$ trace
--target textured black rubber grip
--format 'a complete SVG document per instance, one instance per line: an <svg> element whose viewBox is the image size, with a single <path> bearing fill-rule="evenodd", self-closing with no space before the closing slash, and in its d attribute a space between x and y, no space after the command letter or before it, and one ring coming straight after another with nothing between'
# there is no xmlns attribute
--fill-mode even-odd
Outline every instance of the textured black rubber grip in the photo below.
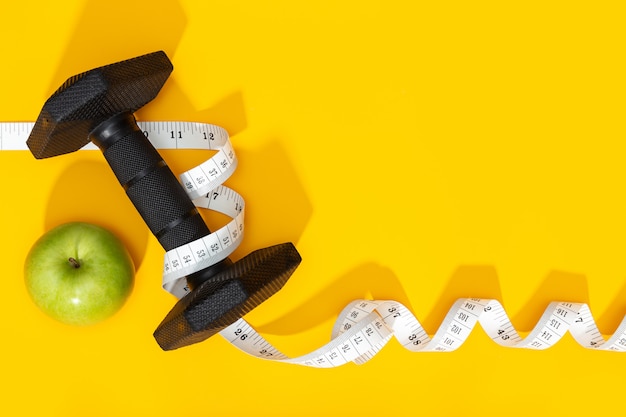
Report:
<svg viewBox="0 0 626 417"><path fill-rule="evenodd" d="M208 235L210 231L180 183L158 152L137 125L133 115L129 113L122 113L104 122L93 130L90 137L100 148L114 173L130 199L152 232L166 251L172 249Z"/></svg>

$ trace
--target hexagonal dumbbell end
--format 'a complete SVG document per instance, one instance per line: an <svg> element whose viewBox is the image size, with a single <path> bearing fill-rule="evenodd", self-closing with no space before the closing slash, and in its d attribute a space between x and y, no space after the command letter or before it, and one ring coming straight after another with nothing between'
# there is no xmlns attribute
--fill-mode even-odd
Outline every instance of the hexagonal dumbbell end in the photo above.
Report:
<svg viewBox="0 0 626 417"><path fill-rule="evenodd" d="M91 141L90 134L94 128L118 113L126 112L133 113L155 98L173 70L173 66L163 50L93 69L69 78L45 103L27 142L28 147L36 158L46 158L76 151Z"/></svg>
<svg viewBox="0 0 626 417"><path fill-rule="evenodd" d="M255 251L210 278L180 300L165 318L154 333L155 339L163 350L172 350L202 341L230 325L281 289L301 262L301 257L292 243L284 243Z"/></svg>

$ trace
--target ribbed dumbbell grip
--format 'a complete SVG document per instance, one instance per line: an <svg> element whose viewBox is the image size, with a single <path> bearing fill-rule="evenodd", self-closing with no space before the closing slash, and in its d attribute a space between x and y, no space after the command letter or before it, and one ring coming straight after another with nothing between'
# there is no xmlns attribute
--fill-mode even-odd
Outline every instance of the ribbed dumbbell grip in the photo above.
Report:
<svg viewBox="0 0 626 417"><path fill-rule="evenodd" d="M131 113L116 116L94 129L91 135L93 141L99 146L111 168L130 199L152 232L166 251L172 249L208 235L210 231L180 183L169 168L161 156L137 125Z"/></svg>

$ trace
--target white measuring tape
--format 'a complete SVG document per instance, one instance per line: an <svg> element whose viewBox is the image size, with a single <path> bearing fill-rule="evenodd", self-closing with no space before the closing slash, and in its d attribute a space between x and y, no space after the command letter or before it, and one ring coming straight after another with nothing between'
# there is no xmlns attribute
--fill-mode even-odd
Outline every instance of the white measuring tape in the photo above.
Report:
<svg viewBox="0 0 626 417"><path fill-rule="evenodd" d="M599 331L588 306L580 303L554 302L550 304L533 330L524 339L518 334L500 303L495 300L468 298L457 300L432 338L426 332L415 316L403 305L395 301L359 300L353 302L344 309L335 323L330 342L309 354L291 359L278 351L242 319L223 330L221 334L233 344L251 355L261 358L320 368L336 367L349 362L363 364L375 356L394 335L405 349L415 352L446 352L456 350L466 341L475 325L479 323L488 336L500 346L541 350L552 347L569 331L576 341L585 348L612 351L626 351L626 317L612 337L607 341Z"/></svg>
<svg viewBox="0 0 626 417"><path fill-rule="evenodd" d="M583 348L610 351L626 351L626 316L612 336L607 339L600 332L587 305L583 303L554 302L549 305L533 330L524 338L516 331L501 304L495 300L472 298L458 299L451 308L436 333L431 338L415 316L404 306L396 301L358 300L351 303L339 314L332 331L330 342L309 354L292 358L282 353L267 341L242 318L220 332L223 337L239 349L257 358L320 368L336 367L351 362L362 364L371 359L394 336L406 349L416 352L443 352L456 350L466 341L477 322L492 340L501 346L541 350L553 347L568 331ZM232 218L229 223L206 237L166 252L163 271L163 288L178 298L183 297L188 291L184 277L226 258L234 251L241 241L244 229L244 200L240 195L221 184L233 173L237 165L237 160L227 132L221 127L209 124L186 122L137 122L156 149L201 149L217 151L212 157L200 165L180 175L181 182L196 206L220 212ZM34 123L0 123L0 150L28 150L26 142ZM98 149L95 145L89 144L82 149Z"/></svg>

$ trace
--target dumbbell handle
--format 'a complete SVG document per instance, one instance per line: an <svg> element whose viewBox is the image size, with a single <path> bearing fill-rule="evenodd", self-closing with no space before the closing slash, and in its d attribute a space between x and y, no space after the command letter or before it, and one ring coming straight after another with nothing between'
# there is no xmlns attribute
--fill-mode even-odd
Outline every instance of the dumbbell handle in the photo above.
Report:
<svg viewBox="0 0 626 417"><path fill-rule="evenodd" d="M90 134L90 138L99 148L131 201L151 231L165 250L168 251L208 235L210 231L195 206L178 180L174 175L161 156L138 126L132 112L125 112L116 115L98 125ZM203 281L215 271L204 271L204 277L188 277L188 281Z"/></svg>

